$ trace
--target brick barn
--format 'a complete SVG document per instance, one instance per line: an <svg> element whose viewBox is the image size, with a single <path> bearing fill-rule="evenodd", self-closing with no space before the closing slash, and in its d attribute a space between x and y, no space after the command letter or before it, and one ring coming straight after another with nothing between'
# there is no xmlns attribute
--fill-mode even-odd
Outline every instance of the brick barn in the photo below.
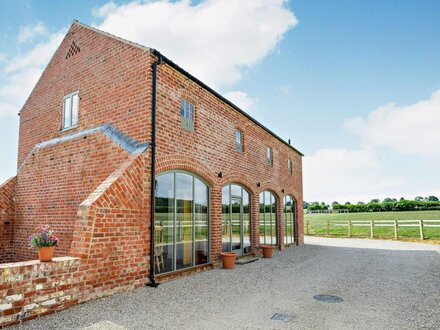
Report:
<svg viewBox="0 0 440 330"><path fill-rule="evenodd" d="M80 264L72 277L81 277L79 302L125 289L169 279L175 276L218 266L221 251L235 251L240 256L259 254L261 244L271 244L280 249L303 242L302 154L297 150L226 99L155 50L136 44L74 21L20 112L20 124L17 175L0 186L0 262L19 262L36 259L36 253L28 248L27 238L38 224L50 224L60 236L61 244L56 250L56 257L73 257Z"/></svg>

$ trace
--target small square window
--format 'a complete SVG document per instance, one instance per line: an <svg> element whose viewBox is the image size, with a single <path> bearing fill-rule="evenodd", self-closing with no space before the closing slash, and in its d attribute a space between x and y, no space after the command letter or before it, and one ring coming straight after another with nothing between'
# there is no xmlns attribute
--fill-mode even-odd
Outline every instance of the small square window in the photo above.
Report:
<svg viewBox="0 0 440 330"><path fill-rule="evenodd" d="M193 105L184 99L182 99L181 104L181 127L185 129L190 131L194 131L194 122L195 110Z"/></svg>
<svg viewBox="0 0 440 330"><path fill-rule="evenodd" d="M242 133L241 131L237 129L235 132L235 150L238 151L242 152L243 150L243 140Z"/></svg>
<svg viewBox="0 0 440 330"><path fill-rule="evenodd" d="M79 92L77 91L75 92L65 96L63 99L63 103L62 124L62 129L66 129L70 128L75 127L78 125L78 118L79 96Z"/></svg>
<svg viewBox="0 0 440 330"><path fill-rule="evenodd" d="M292 175L292 162L289 158L288 160L288 174L289 176Z"/></svg>
<svg viewBox="0 0 440 330"><path fill-rule="evenodd" d="M268 147L267 148L266 159L268 164L271 165L272 165L273 161L272 148Z"/></svg>

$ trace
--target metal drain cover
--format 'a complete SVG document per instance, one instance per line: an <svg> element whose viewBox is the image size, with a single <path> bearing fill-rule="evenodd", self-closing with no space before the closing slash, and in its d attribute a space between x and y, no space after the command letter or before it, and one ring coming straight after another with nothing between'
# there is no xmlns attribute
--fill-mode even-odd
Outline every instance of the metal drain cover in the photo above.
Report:
<svg viewBox="0 0 440 330"><path fill-rule="evenodd" d="M272 316L271 320L281 321L286 322L288 321L293 317L289 316L289 315L276 313Z"/></svg>
<svg viewBox="0 0 440 330"><path fill-rule="evenodd" d="M343 299L339 297L331 295L320 294L318 295L313 296L314 299L318 301L329 303L338 303L343 302Z"/></svg>

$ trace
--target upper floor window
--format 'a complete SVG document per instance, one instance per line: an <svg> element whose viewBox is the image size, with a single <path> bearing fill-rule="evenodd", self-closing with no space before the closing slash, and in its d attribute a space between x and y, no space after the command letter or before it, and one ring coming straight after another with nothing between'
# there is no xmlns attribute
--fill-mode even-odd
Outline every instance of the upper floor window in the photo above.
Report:
<svg viewBox="0 0 440 330"><path fill-rule="evenodd" d="M72 127L76 127L78 123L78 110L79 96L79 92L77 91L65 96L64 95L63 102L62 125L62 129L67 129Z"/></svg>
<svg viewBox="0 0 440 330"><path fill-rule="evenodd" d="M268 164L271 165L272 165L273 161L273 155L272 148L268 147L267 146L266 159Z"/></svg>
<svg viewBox="0 0 440 330"><path fill-rule="evenodd" d="M190 131L194 131L194 125L195 109L193 105L184 99L182 99L181 104L181 122L182 120L181 127L183 128Z"/></svg>
<svg viewBox="0 0 440 330"><path fill-rule="evenodd" d="M292 175L292 163L291 159L288 159L288 165L287 163L288 167L288 175Z"/></svg>
<svg viewBox="0 0 440 330"><path fill-rule="evenodd" d="M235 150L242 152L243 150L243 138L242 133L239 129L235 130Z"/></svg>

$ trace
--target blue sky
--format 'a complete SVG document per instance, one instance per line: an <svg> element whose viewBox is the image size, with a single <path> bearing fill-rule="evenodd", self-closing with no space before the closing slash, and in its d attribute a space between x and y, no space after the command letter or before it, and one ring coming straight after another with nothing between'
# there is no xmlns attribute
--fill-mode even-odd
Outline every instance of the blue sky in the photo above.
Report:
<svg viewBox="0 0 440 330"><path fill-rule="evenodd" d="M295 146L304 153L304 187L306 200L345 201L367 200L376 197L412 198L417 195L440 194L440 154L439 150L440 102L440 75L440 2L436 0L364 1L266 0L234 2L233 6L224 1L142 2L118 1L0 1L0 149L0 182L15 173L18 132L18 112L61 37L74 18L110 32L158 49L232 100L286 140L290 138Z"/></svg>

